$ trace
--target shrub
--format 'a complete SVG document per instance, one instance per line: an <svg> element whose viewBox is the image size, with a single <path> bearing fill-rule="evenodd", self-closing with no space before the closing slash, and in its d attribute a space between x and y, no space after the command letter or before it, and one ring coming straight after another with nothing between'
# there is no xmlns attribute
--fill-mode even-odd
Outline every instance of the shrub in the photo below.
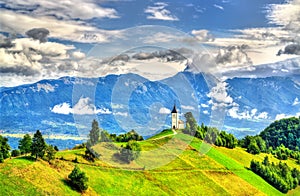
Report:
<svg viewBox="0 0 300 196"><path fill-rule="evenodd" d="M72 187L81 192L87 190L88 186L87 181L88 183L88 178L84 172L80 170L78 166L76 165L75 167L69 175L68 178L70 179L70 183Z"/></svg>

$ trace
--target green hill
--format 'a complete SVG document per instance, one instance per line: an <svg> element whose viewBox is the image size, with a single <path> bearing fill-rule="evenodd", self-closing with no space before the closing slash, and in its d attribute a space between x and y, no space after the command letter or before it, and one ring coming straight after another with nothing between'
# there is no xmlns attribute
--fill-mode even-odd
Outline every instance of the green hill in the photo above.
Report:
<svg viewBox="0 0 300 196"><path fill-rule="evenodd" d="M115 143L102 143L95 146L94 149L101 154L100 158L94 162L88 162L83 158L85 149L61 151L56 154L56 159L50 164L41 160L36 162L23 157L8 159L2 164L0 164L0 195L80 195L79 193L71 189L68 185L67 177L74 167L75 163L71 162L77 157L79 163L76 163L89 177L89 189L82 195L273 195L284 195L274 188L249 169L251 159L259 160L263 160L265 154L251 155L241 148L229 149L221 147L212 147L196 138L180 133L176 134L170 133L164 133L151 139L138 142L142 149L140 157L136 160L128 164L119 161L113 156L117 148ZM290 166L300 168L293 159L285 161ZM300 187L288 193L288 195L300 195ZM279 161L270 155L270 161L277 162Z"/></svg>
<svg viewBox="0 0 300 196"><path fill-rule="evenodd" d="M282 119L274 122L272 123L260 133L260 136L265 140L268 147L270 146L274 148L278 147L282 144L292 150L298 149L299 151L300 147L300 118L298 117L292 117L290 118Z"/></svg>

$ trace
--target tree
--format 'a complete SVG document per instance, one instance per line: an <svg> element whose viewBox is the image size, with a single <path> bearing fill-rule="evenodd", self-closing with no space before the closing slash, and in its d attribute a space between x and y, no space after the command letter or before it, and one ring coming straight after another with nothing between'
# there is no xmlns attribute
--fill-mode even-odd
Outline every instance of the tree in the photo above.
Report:
<svg viewBox="0 0 300 196"><path fill-rule="evenodd" d="M184 116L186 119L186 130L185 128L184 132L191 135L195 135L196 132L198 127L197 121L195 119L192 113L190 112L186 112L188 113L184 114Z"/></svg>
<svg viewBox="0 0 300 196"><path fill-rule="evenodd" d="M98 143L98 142L100 135L100 131L99 127L98 122L94 119L92 123L92 128L89 134L89 137L90 143L92 146Z"/></svg>
<svg viewBox="0 0 300 196"><path fill-rule="evenodd" d="M126 146L121 148L120 153L120 158L124 161L128 163L129 163L134 160L135 160L139 157L141 149L140 145L135 141L132 140L128 142Z"/></svg>
<svg viewBox="0 0 300 196"><path fill-rule="evenodd" d="M88 186L87 181L88 183L88 178L84 172L80 170L78 166L76 165L75 167L69 175L68 177L73 188L74 188L81 192L87 190Z"/></svg>
<svg viewBox="0 0 300 196"><path fill-rule="evenodd" d="M10 147L8 143L8 139L3 137L0 134L0 163L1 163L5 160L3 159L9 158L10 154Z"/></svg>
<svg viewBox="0 0 300 196"><path fill-rule="evenodd" d="M12 150L11 156L14 157L20 156L20 154L21 154L19 150L13 149L15 150Z"/></svg>
<svg viewBox="0 0 300 196"><path fill-rule="evenodd" d="M20 149L21 154L23 154L30 153L31 151L32 139L30 135L29 134L25 134L23 138L24 139L19 140L19 144L18 148Z"/></svg>
<svg viewBox="0 0 300 196"><path fill-rule="evenodd" d="M33 137L31 148L31 154L37 161L37 158L43 158L43 157L45 153L46 148L46 144L44 139L40 131L38 130L37 130Z"/></svg>
<svg viewBox="0 0 300 196"><path fill-rule="evenodd" d="M55 157L56 151L52 145L48 145L45 150L47 161L50 162L50 161L55 159Z"/></svg>
<svg viewBox="0 0 300 196"><path fill-rule="evenodd" d="M260 150L255 140L252 140L249 145L247 149L247 153L248 152L252 154L259 154L260 152Z"/></svg>

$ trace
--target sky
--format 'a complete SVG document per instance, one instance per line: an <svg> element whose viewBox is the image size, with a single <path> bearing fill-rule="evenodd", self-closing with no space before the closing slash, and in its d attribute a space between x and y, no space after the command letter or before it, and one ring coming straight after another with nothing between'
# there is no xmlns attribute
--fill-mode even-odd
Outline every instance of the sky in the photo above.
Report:
<svg viewBox="0 0 300 196"><path fill-rule="evenodd" d="M267 76L273 74L294 74L299 72L300 42L300 0L176 0L172 1L118 0L62 0L58 1L34 0L0 0L0 86L16 86L50 78L58 78L64 76L98 77L110 74L136 73L152 80L159 80L173 75L187 69L193 71L212 73L220 78L234 77L243 74L247 76ZM265 68L271 69L268 73L260 73Z"/></svg>

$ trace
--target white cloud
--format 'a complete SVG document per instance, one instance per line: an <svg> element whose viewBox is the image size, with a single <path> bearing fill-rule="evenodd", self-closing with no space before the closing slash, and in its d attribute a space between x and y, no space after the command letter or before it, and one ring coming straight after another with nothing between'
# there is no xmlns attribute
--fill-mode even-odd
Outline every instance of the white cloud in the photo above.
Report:
<svg viewBox="0 0 300 196"><path fill-rule="evenodd" d="M227 113L229 114L227 115L230 116L232 118L239 119L239 120L243 119L252 120L257 120L268 119L268 113L266 112L257 113L258 110L255 108L250 111L246 110L245 110L241 112L238 110L240 110L238 106L237 106L230 108Z"/></svg>
<svg viewBox="0 0 300 196"><path fill-rule="evenodd" d="M38 16L55 16L59 18L70 20L71 19L81 19L83 20L95 18L117 18L117 10L110 8L105 8L98 5L100 4L93 0L74 0L70 1L66 0L55 1L41 0L38 1L34 0L5 0L5 5L10 8L17 9L25 13Z"/></svg>
<svg viewBox="0 0 300 196"><path fill-rule="evenodd" d="M294 106L300 104L298 97L297 96L294 100L293 104L292 105Z"/></svg>
<svg viewBox="0 0 300 196"><path fill-rule="evenodd" d="M104 108L97 109L95 105L91 103L91 99L87 97L85 98L81 97L76 104L72 108L69 103L64 103L56 105L52 108L50 108L51 112L61 114L67 114L65 115L71 114L84 115L103 114L109 114L113 113L109 110L110 109Z"/></svg>
<svg viewBox="0 0 300 196"><path fill-rule="evenodd" d="M158 2L153 5L155 6L148 6L144 13L146 13L151 14L147 16L147 19L164 20L172 21L176 21L179 20L176 16L172 15L170 11L164 8L168 6L168 4L160 2Z"/></svg>
<svg viewBox="0 0 300 196"><path fill-rule="evenodd" d="M218 9L223 10L225 9L221 6L216 4L215 4L213 6Z"/></svg>
<svg viewBox="0 0 300 196"><path fill-rule="evenodd" d="M72 53L72 56L76 59L81 59L85 58L85 53L78 51L76 51Z"/></svg>
<svg viewBox="0 0 300 196"><path fill-rule="evenodd" d="M290 0L283 4L271 4L268 8L269 11L267 16L271 23L283 26L287 29L299 35L298 33L300 29L300 17L299 19L300 11L300 0Z"/></svg>
<svg viewBox="0 0 300 196"><path fill-rule="evenodd" d="M300 112L296 113L295 115L280 113L282 114L277 114L275 118L275 120L281 120L279 119L294 117L294 116L299 117L300 116Z"/></svg>
<svg viewBox="0 0 300 196"><path fill-rule="evenodd" d="M42 89L46 91L46 93L50 92L54 92L55 90L55 86L51 86L53 85L47 83L45 84L38 83L37 86L37 90L38 92Z"/></svg>
<svg viewBox="0 0 300 196"><path fill-rule="evenodd" d="M162 114L170 114L171 112L168 108L162 107L161 109L160 107L159 113Z"/></svg>
<svg viewBox="0 0 300 196"><path fill-rule="evenodd" d="M208 106L210 105L204 104L202 102L201 107L206 108L210 107Z"/></svg>
<svg viewBox="0 0 300 196"><path fill-rule="evenodd" d="M203 114L207 114L206 115L210 113L206 110L205 111L204 109Z"/></svg>
<svg viewBox="0 0 300 196"><path fill-rule="evenodd" d="M25 32L30 29L38 27L48 29L50 32L49 37L86 43L97 43L108 42L111 37L120 36L120 31L114 30L109 31L100 29L90 26L82 21L62 20L58 20L57 18L49 16L43 16L37 17L33 15L16 12L10 10L4 9L0 9L0 22L2 31L10 33L15 34L15 33L25 35Z"/></svg>
<svg viewBox="0 0 300 196"><path fill-rule="evenodd" d="M194 110L196 109L192 106L186 105L181 105L181 108L187 110Z"/></svg>
<svg viewBox="0 0 300 196"><path fill-rule="evenodd" d="M64 101L64 103L56 105L51 109L50 107L51 112L59 114L63 114L67 115L73 113L73 111L69 103L65 103Z"/></svg>
<svg viewBox="0 0 300 196"><path fill-rule="evenodd" d="M115 112L117 113L112 113L115 115L127 117L128 115L128 113L126 112Z"/></svg>
<svg viewBox="0 0 300 196"><path fill-rule="evenodd" d="M214 36L211 34L210 34L208 30L202 29L200 30L192 30L191 34L195 36L199 41L204 42L214 41Z"/></svg>
<svg viewBox="0 0 300 196"><path fill-rule="evenodd" d="M159 32L157 33L156 33L150 36L145 37L144 42L144 43L149 44L163 43L168 42L177 41L181 38L178 35L174 34Z"/></svg>
<svg viewBox="0 0 300 196"><path fill-rule="evenodd" d="M212 99L211 100L209 103L212 104L212 110L216 110L218 108L226 108L235 104L233 101L232 97L227 93L227 85L229 85L225 82L218 82L216 86L211 89L207 96Z"/></svg>

